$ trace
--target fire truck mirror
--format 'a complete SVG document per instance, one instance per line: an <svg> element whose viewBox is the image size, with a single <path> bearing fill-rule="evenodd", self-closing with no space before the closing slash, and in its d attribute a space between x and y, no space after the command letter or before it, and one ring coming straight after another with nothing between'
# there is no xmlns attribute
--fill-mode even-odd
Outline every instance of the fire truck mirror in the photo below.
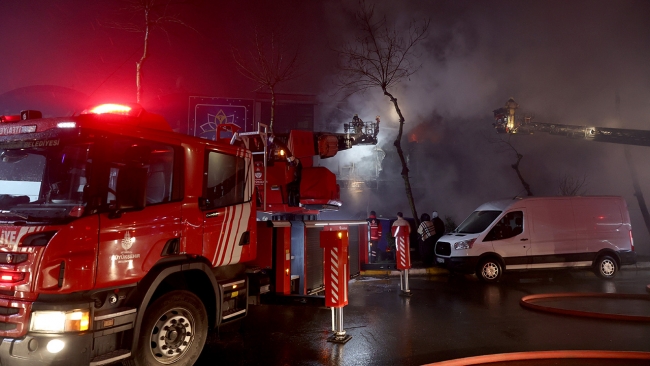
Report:
<svg viewBox="0 0 650 366"><path fill-rule="evenodd" d="M143 209L146 204L146 193L147 171L147 167L141 167L127 166L120 169L117 179L116 190L116 210L120 211L131 210L136 210Z"/></svg>
<svg viewBox="0 0 650 366"><path fill-rule="evenodd" d="M210 203L208 199L204 197L199 197L198 200L199 208L202 210L207 210Z"/></svg>

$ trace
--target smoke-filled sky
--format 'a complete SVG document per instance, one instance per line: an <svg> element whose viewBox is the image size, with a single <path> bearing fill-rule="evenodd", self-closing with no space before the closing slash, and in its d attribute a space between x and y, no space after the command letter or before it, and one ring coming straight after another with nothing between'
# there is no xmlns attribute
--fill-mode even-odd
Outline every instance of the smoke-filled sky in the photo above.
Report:
<svg viewBox="0 0 650 366"><path fill-rule="evenodd" d="M417 48L418 72L390 91L397 97L406 121L405 140L415 130L419 148L411 154L418 214L436 209L458 223L483 201L526 194L511 165L517 160L512 149L493 140L500 137L491 128L492 112L512 96L520 105L520 111L534 114L537 121L650 130L650 2L626 0L555 1L551 0L471 1L387 0L374 2L377 12L386 15L389 24L403 25L427 18L431 21L429 37ZM254 86L237 74L229 49L245 40L253 25L271 21L281 23L292 31L292 43L301 44L302 76L278 88L280 92L314 94L320 99L317 127L331 129L345 122L356 112L365 120L381 114L380 147L387 153L382 174L400 183L399 167L392 144L397 130L396 115L389 100L377 89L341 101L343 95L335 94L336 54L333 50L354 38L356 0L301 1L297 0L219 2L199 0L169 10L190 27L173 25L152 34L151 53L144 70L144 105L158 96L176 93L224 97L247 97ZM139 16L123 11L124 2L72 0L0 1L0 24L4 25L0 39L0 94L35 85L53 85L70 88L89 96L89 101L109 99L131 101L135 100L135 62L141 54L142 36L110 25L139 21ZM622 145L599 143L543 134L511 137L509 141L524 157L519 168L536 196L557 194L561 177L585 178L586 194L625 196L631 212L638 251L650 253L650 236L641 219ZM398 183L386 192L343 192L346 207L338 216L365 216L370 209L389 217L399 210L410 213L402 185ZM355 162L360 172L373 157L371 147L357 147L321 163L334 168ZM650 197L650 167L645 159L648 147L631 147L642 188ZM13 113L33 106L16 106L14 111L3 105L0 113Z"/></svg>

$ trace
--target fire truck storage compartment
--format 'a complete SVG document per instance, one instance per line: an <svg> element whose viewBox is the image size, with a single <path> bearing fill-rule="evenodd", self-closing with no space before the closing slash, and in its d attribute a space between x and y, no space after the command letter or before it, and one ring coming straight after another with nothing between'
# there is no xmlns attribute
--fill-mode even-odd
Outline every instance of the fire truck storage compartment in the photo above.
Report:
<svg viewBox="0 0 650 366"><path fill-rule="evenodd" d="M291 221L291 276L295 275L299 276L298 294L305 295L305 264L306 260L305 245L305 224L301 221Z"/></svg>
<svg viewBox="0 0 650 366"><path fill-rule="evenodd" d="M349 260L350 278L355 277L360 274L360 262L359 258L360 254L360 250L361 234L364 230L360 230L360 226L354 225L348 226L349 240L349 245L348 250Z"/></svg>
<svg viewBox="0 0 650 366"><path fill-rule="evenodd" d="M360 273L360 264L359 260L360 246L367 245L367 239L360 237L366 233L359 227L368 224L364 221L345 222L329 221L291 221L291 281L292 293L302 295L314 295L324 290L324 285L323 250L320 246L320 233L324 227L330 225L346 227L349 235L349 254L350 276L354 277ZM299 291L294 290L296 285Z"/></svg>
<svg viewBox="0 0 650 366"><path fill-rule="evenodd" d="M306 253L305 262L306 268L305 272L306 294L314 294L324 290L324 263L323 248L320 247L320 232L324 229L321 227L315 227L313 228L307 228L305 235L306 239L305 248Z"/></svg>

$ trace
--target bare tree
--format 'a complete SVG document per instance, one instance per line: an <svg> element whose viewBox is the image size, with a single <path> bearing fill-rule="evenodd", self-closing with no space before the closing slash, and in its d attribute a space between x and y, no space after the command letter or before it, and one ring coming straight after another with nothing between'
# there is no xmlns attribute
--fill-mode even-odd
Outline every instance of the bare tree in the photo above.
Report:
<svg viewBox="0 0 650 366"><path fill-rule="evenodd" d="M586 174L579 178L566 174L559 179L559 194L563 196L580 196L586 194Z"/></svg>
<svg viewBox="0 0 650 366"><path fill-rule="evenodd" d="M269 128L272 132L275 113L275 106L276 102L275 95L278 84L291 80L299 76L300 62L300 46L290 43L287 38L288 32L283 28L277 25L271 25L272 30L268 32L263 31L258 28L254 28L254 33L248 49L233 47L231 51L238 70L242 75L256 83L258 87L257 90L268 89L271 95L271 116Z"/></svg>
<svg viewBox="0 0 650 366"><path fill-rule="evenodd" d="M415 46L426 38L430 22L427 18L421 22L412 21L406 32L400 32L396 26L389 25L385 16L380 16L375 13L374 6L360 0L360 9L356 15L359 26L358 33L354 40L346 43L338 51L338 68L340 72L339 84L340 90L346 92L346 96L373 88L379 87L392 103L399 118L399 131L394 143L402 165L401 175L404 181L406 193L414 220L418 223L419 219L415 206L409 178L409 169L401 145L402 136L405 119L399 107L397 99L389 91L400 82L410 77L419 69L420 65L415 63Z"/></svg>
<svg viewBox="0 0 650 366"><path fill-rule="evenodd" d="M122 12L132 15L144 17L136 22L107 22L106 25L110 27L136 33L143 33L143 49L141 57L136 62L136 99L137 103L141 103L143 89L142 85L143 73L143 66L149 55L149 45L151 33L155 30L160 30L167 34L167 26L171 24L178 24L193 29L179 18L179 14L171 13L172 5L180 4L171 0L124 0L125 6Z"/></svg>
<svg viewBox="0 0 650 366"><path fill-rule="evenodd" d="M519 168L520 163L524 156L515 148L513 144L510 143L509 139L510 135L508 135L508 140L503 139L499 138L494 139L490 139L490 142L499 144L499 145L503 146L506 150L514 152L516 157L516 161L511 166L515 171L518 177L528 196L533 196L530 186L524 178Z"/></svg>

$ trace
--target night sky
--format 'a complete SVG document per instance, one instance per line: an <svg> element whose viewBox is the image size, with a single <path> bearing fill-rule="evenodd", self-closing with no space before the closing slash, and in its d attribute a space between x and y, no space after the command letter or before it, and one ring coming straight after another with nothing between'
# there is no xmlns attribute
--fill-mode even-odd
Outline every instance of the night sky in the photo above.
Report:
<svg viewBox="0 0 650 366"><path fill-rule="evenodd" d="M418 148L411 158L418 171L411 178L417 182L416 201L419 214L435 209L459 222L484 201L525 194L513 168L514 154L491 140L500 137L491 128L492 112L512 96L520 105L520 111L534 114L537 121L650 130L650 1L408 1L375 1L376 9L399 27L412 19L431 19L429 38L416 50L421 69L390 92L397 97L406 121L405 145L410 131L417 131ZM178 6L170 10L191 27L173 25L152 34L151 54L145 66L143 106L154 105L157 97L174 93L236 98L248 98L255 86L237 73L229 49L244 42L254 25L276 20L292 31L292 42L301 45L304 65L301 77L278 88L280 92L318 95L317 129L332 129L348 120L337 120L343 115L359 114L364 120L382 115L381 147L387 153L382 176L400 181L393 145L398 120L388 99L377 89L345 99L334 91L336 53L332 51L354 36L356 1L203 1ZM135 62L141 53L142 35L109 27L116 22L140 21L139 17L124 12L120 1L50 0L0 1L0 50L0 95L35 85L49 85L71 89L88 97L88 103L102 100L135 101ZM535 195L556 195L562 176L585 177L587 194L625 196L632 216L637 251L650 255L650 236L641 219L622 145L599 143L543 134L511 137L510 141L524 157L519 167ZM410 212L401 184L385 192L344 192L345 210L322 216L363 218L371 209L383 216L393 216L396 211ZM339 154L336 160L321 162L334 169L354 161L361 172L372 155L371 147L360 147ZM648 147L630 147L645 195L650 198L650 166L647 161ZM16 113L24 108L38 109L40 101L34 101L35 106L0 106L0 113Z"/></svg>

